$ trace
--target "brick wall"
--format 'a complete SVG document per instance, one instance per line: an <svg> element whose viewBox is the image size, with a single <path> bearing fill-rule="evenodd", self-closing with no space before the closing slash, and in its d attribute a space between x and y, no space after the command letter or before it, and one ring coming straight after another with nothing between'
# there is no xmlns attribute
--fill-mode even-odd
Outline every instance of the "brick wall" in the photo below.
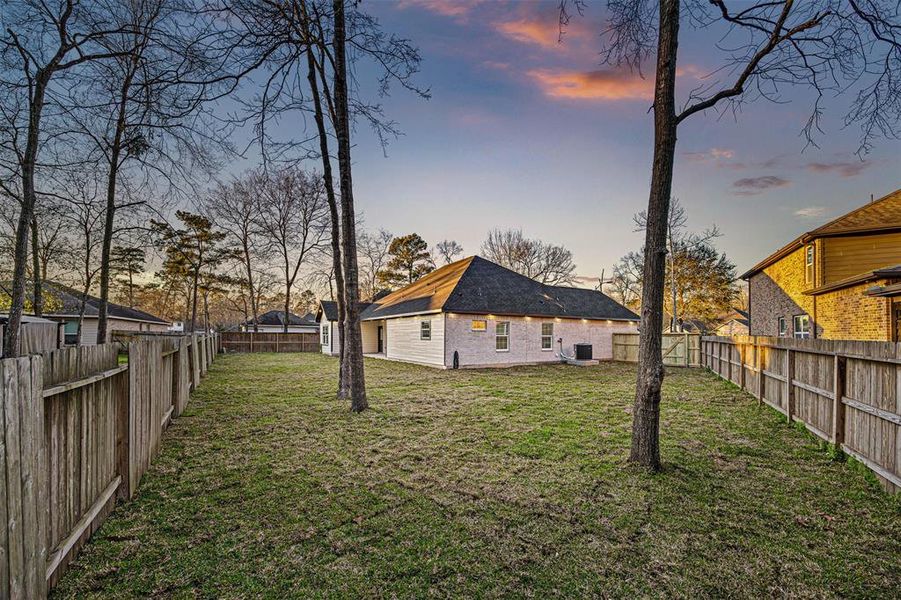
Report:
<svg viewBox="0 0 901 600"><path fill-rule="evenodd" d="M866 289L880 282L871 282L815 296L805 295L804 291L814 286L805 280L805 249L801 248L751 277L749 283L751 322L750 335L778 336L778 317L785 317L788 337L793 335L793 316L806 313L810 318L811 328L816 328L816 337L826 339L891 340L889 299L865 296ZM822 280L822 262L817 255L817 279Z"/></svg>
<svg viewBox="0 0 901 600"><path fill-rule="evenodd" d="M458 352L461 366L486 366L560 361L561 344L556 341L561 338L563 351L568 355L573 355L573 345L577 343L590 343L593 347L593 359L612 360L612 333L637 331L637 324L619 321L544 318L536 317L508 317L480 315L447 314L446 325L445 365L452 366L454 350ZM510 321L509 351L501 352L496 351L495 335L497 321ZM541 323L554 322L552 350L541 350ZM487 331L472 331L472 319L487 320Z"/></svg>
<svg viewBox="0 0 901 600"><path fill-rule="evenodd" d="M881 283L877 281L846 288L827 293L817 297L817 320L824 332L823 337L827 339L845 339L879 341L891 340L890 299L865 296L866 289Z"/></svg>
<svg viewBox="0 0 901 600"><path fill-rule="evenodd" d="M808 314L811 318L811 327L813 327L813 297L802 293L813 286L805 281L805 249L802 247L751 277L749 281L751 324L750 335L778 336L778 317L782 316L786 319L787 335L793 335L793 315ZM818 326L817 337L823 333Z"/></svg>

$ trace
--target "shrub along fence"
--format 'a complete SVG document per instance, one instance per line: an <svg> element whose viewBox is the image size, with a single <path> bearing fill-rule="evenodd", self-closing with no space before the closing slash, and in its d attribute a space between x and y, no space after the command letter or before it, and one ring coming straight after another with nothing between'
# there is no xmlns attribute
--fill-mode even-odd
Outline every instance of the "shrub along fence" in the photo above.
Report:
<svg viewBox="0 0 901 600"><path fill-rule="evenodd" d="M750 393L786 416L789 422L798 421L818 437L833 444L871 469L888 491L901 492L901 343L736 336L736 337L702 337L702 354L704 366Z"/></svg>
<svg viewBox="0 0 901 600"><path fill-rule="evenodd" d="M0 512L0 598L43 598L55 584L68 563L111 511L117 499L130 499L159 448L162 434L172 418L179 416L187 404L189 394L212 361L218 343L217 334L194 336L147 338L128 343L128 364L119 364L119 343L66 348L26 357L0 360Z"/></svg>
<svg viewBox="0 0 901 600"><path fill-rule="evenodd" d="M223 350L227 352L320 352L321 348L318 333L277 333L243 332L223 332L220 337Z"/></svg>

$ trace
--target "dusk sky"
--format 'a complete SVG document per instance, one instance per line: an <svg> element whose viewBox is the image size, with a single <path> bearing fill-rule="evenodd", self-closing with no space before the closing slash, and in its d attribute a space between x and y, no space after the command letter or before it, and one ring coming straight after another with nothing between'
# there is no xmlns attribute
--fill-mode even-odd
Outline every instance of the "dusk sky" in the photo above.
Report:
<svg viewBox="0 0 901 600"><path fill-rule="evenodd" d="M403 0L399 2L365 1L362 7L378 17L386 30L411 40L421 49L423 60L417 83L432 90L428 101L397 88L383 101L386 115L396 121L405 135L391 143L386 156L363 124L358 125L355 140L355 195L367 229L385 228L397 235L416 231L432 244L446 238L459 240L468 255L476 253L491 228L521 228L525 235L564 245L573 251L580 275L595 277L641 243L641 235L633 231L632 215L646 206L653 144L652 117L649 110L653 81L600 64L603 3L590 3L584 17L575 17L561 45L557 38L557 2L498 2L482 0ZM869 200L871 193L877 198L901 186L901 144L896 140L880 140L863 163L855 154L861 133L858 126L841 124L851 97L828 98L819 148L807 148L800 133L814 100L810 90L795 89L783 95L781 105L761 99L744 105L739 115L709 112L689 118L680 129L673 193L687 209L691 227L701 230L716 223L724 233L718 244L738 266L738 274L789 240ZM685 24L680 49L680 98L697 85L731 80L728 71L709 75L723 64L723 55L716 46L722 32L700 31ZM357 74L365 91L369 65L360 65Z"/></svg>

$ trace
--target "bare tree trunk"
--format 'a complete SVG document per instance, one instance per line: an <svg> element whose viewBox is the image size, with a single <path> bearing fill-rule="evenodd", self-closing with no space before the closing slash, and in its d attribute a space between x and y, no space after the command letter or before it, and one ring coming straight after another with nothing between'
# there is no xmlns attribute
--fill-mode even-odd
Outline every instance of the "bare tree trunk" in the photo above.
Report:
<svg viewBox="0 0 901 600"><path fill-rule="evenodd" d="M14 264L9 317L5 330L3 357L18 357L18 339L26 292L25 287L26 262L28 258L28 236L34 213L36 198L34 183L34 172L37 159L41 117L44 105L46 89L53 70L39 69L34 81L34 89L29 108L29 122L26 146L21 163L22 173L22 198L21 209L17 225L14 252Z"/></svg>
<svg viewBox="0 0 901 600"><path fill-rule="evenodd" d="M661 388L664 375L661 346L668 218L676 140L677 122L675 111L675 86L680 6L678 0L660 0L660 9L654 109L655 147L647 217L641 315L641 327L630 461L654 470L660 469L659 436L659 421Z"/></svg>
<svg viewBox="0 0 901 600"><path fill-rule="evenodd" d="M345 44L346 37L345 24L344 0L333 0L334 14L334 42L335 76L334 91L336 120L335 127L338 149L341 197L341 216L342 254L344 271L345 323L344 339L342 340L343 360L346 365L347 391L350 395L352 412L360 412L369 407L366 396L359 304L358 271L355 226L355 215L351 167L350 135Z"/></svg>
<svg viewBox="0 0 901 600"><path fill-rule="evenodd" d="M242 242L244 257L244 265L247 278L248 288L250 298L250 302L253 319L253 331L258 333L258 309L255 288L253 281L253 273L250 249L246 236ZM247 312L247 303L245 298L245 323L248 319Z"/></svg>
<svg viewBox="0 0 901 600"><path fill-rule="evenodd" d="M348 391L346 386L344 330L345 310L343 290L344 286L341 251L340 219L334 185L327 134L316 72L316 65L311 43L307 50L308 66L308 76L314 107L314 113L320 144L320 152L323 164L323 177L330 214L331 232L332 263L337 290L339 359L339 376L337 397L342 400L348 396ZM304 14L308 38L311 37L304 3ZM331 291L331 279L329 285Z"/></svg>
<svg viewBox="0 0 901 600"><path fill-rule="evenodd" d="M677 295L676 266L675 245L673 236L674 232L670 226L668 226L668 237L670 272L670 288L672 305L671 322L670 329L673 333L677 331L677 326L679 322L677 308Z"/></svg>
<svg viewBox="0 0 901 600"><path fill-rule="evenodd" d="M285 296L283 332L288 334L289 326L290 304L291 291L291 287L290 283L286 288L286 296Z"/></svg>
<svg viewBox="0 0 901 600"><path fill-rule="evenodd" d="M209 317L209 306L208 299L209 291L205 289L203 299L204 321L205 331L207 334L210 330Z"/></svg>
<svg viewBox="0 0 901 600"><path fill-rule="evenodd" d="M199 275L199 267L195 272L193 276L191 295L191 315L190 320L191 328L191 332L196 331L196 326L198 303Z"/></svg>
<svg viewBox="0 0 901 600"><path fill-rule="evenodd" d="M79 310L77 326L76 342L76 346L81 346L82 344L83 327L87 296L88 292L88 286L85 286L79 306Z"/></svg>
<svg viewBox="0 0 901 600"><path fill-rule="evenodd" d="M40 262L40 246L38 234L38 230L37 217L33 214L31 224L32 265L33 275L33 314L37 317L43 317L43 312L42 274Z"/></svg>
<svg viewBox="0 0 901 600"><path fill-rule="evenodd" d="M110 152L104 232L101 251L100 292L100 300L98 308L98 323L97 344L106 343L108 336L108 311L110 280L110 269L112 242L115 223L116 199L116 190L121 147L126 125L126 112L129 92L134 70L130 69L124 80L120 92L117 121ZM132 62L137 63L137 55Z"/></svg>

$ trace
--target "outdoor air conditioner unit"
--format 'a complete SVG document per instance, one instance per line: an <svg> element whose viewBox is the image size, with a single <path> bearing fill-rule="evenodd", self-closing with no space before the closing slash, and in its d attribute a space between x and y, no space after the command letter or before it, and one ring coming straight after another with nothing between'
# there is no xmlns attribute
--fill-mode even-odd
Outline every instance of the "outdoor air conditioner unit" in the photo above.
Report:
<svg viewBox="0 0 901 600"><path fill-rule="evenodd" d="M575 354L576 360L592 360L592 345L585 343L574 344Z"/></svg>

